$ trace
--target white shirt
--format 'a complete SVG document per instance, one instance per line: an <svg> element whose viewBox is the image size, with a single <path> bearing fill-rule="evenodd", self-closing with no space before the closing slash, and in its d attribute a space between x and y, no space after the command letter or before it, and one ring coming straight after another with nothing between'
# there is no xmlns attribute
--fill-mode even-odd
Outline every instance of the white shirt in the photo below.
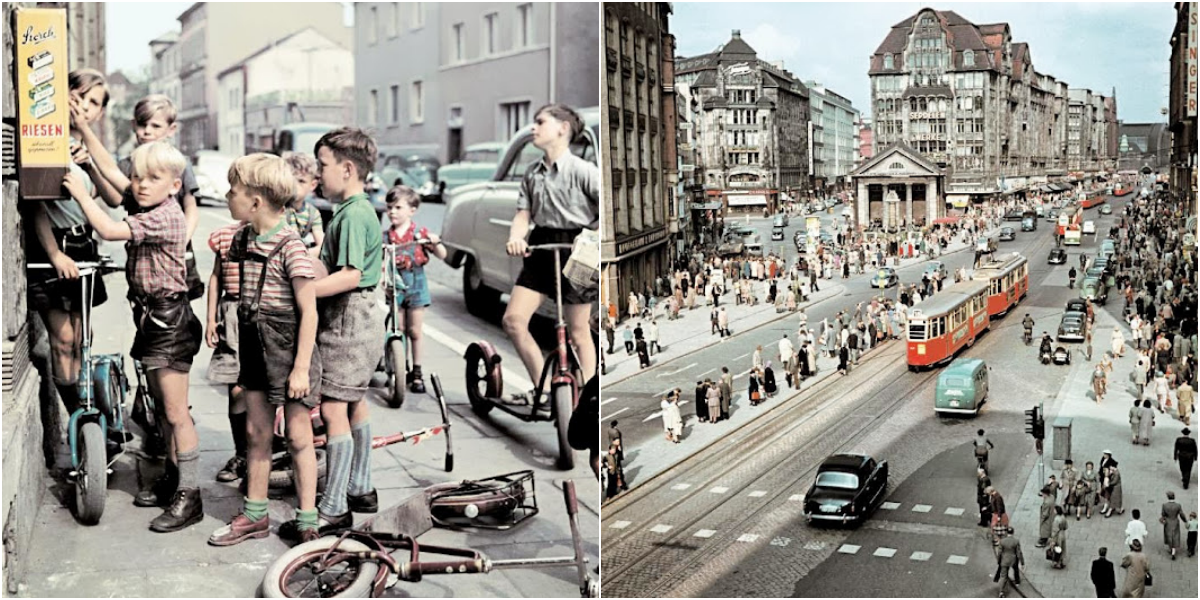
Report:
<svg viewBox="0 0 1200 600"><path fill-rule="evenodd" d="M1147 527L1144 522L1135 519L1130 521L1127 525L1125 533L1125 545L1129 546L1134 539L1138 540L1144 547L1145 543L1145 537L1148 532Z"/></svg>
<svg viewBox="0 0 1200 600"><path fill-rule="evenodd" d="M790 340L784 337L779 343L779 349L781 360L785 361L790 360L794 352L794 348Z"/></svg>

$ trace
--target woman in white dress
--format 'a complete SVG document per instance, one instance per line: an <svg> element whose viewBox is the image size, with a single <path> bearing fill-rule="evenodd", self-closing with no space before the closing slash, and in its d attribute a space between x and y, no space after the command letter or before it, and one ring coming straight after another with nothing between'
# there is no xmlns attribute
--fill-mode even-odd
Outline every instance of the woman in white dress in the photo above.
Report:
<svg viewBox="0 0 1200 600"><path fill-rule="evenodd" d="M1119 328L1114 328L1111 339L1112 351L1113 355L1118 358L1123 356L1125 341L1123 334Z"/></svg>

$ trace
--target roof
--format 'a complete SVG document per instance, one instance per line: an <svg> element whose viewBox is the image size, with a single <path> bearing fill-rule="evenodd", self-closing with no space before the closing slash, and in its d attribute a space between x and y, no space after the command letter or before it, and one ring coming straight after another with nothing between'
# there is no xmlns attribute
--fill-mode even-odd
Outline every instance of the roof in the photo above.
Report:
<svg viewBox="0 0 1200 600"><path fill-rule="evenodd" d="M953 284L948 286L931 298L926 299L915 305L909 311L910 319L918 316L918 311L924 316L937 316L946 312L974 293L988 290L988 282L982 281L969 280Z"/></svg>
<svg viewBox="0 0 1200 600"><path fill-rule="evenodd" d="M986 362L981 358L960 357L951 362L951 364L943 368L939 376L939 380L944 377L955 376L968 376L981 366L986 366Z"/></svg>
<svg viewBox="0 0 1200 600"><path fill-rule="evenodd" d="M753 60L756 56L756 51L745 42L741 37L740 30L734 29L732 32L730 41L725 44L719 52L720 60Z"/></svg>
<svg viewBox="0 0 1200 600"><path fill-rule="evenodd" d="M337 48L343 48L340 44L324 35L312 26L308 26L292 32L282 37L268 43L237 61L217 74L218 78L232 71L239 69L249 61L287 42L293 38L303 33L311 31L314 34L327 41L333 46Z"/></svg>
<svg viewBox="0 0 1200 600"><path fill-rule="evenodd" d="M864 172L884 161L885 159L889 159L897 153L903 154L909 159L928 170L938 173L942 173L942 170L935 164L927 160L916 150L903 142L897 142L879 150L871 159L865 162L856 169L849 175L854 176Z"/></svg>
<svg viewBox="0 0 1200 600"><path fill-rule="evenodd" d="M118 70L107 75L106 80L110 86L126 86L130 85L130 81L122 71Z"/></svg>
<svg viewBox="0 0 1200 600"><path fill-rule="evenodd" d="M821 463L819 470L852 470L856 471L862 469L870 459L868 455L843 453L845 454L835 454L828 457Z"/></svg>

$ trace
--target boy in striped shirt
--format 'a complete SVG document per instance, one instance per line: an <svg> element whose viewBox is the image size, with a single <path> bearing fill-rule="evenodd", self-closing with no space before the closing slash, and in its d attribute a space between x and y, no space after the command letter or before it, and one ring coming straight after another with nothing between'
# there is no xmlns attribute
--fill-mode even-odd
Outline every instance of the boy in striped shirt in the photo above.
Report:
<svg viewBox="0 0 1200 600"><path fill-rule="evenodd" d="M315 346L318 321L314 283L318 273L297 232L286 225L285 210L295 194L296 180L284 159L266 154L253 154L235 160L229 175L231 187L227 197L232 218L248 223L234 235L227 260L238 264L239 385L243 388L247 409L247 491L242 512L208 539L212 546L230 546L249 539L268 537L270 529L267 494L271 460L272 425L276 406L284 406L288 444L296 474L299 507L296 520L301 542L316 539L318 520L316 501L317 469L309 410L318 405L322 365Z"/></svg>

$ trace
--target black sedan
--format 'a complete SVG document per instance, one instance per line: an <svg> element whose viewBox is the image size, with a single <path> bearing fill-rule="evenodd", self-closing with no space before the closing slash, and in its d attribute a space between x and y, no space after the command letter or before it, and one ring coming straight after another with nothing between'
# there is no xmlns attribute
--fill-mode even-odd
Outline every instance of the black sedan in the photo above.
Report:
<svg viewBox="0 0 1200 600"><path fill-rule="evenodd" d="M1001 228L999 235L999 241L1011 241L1015 240L1016 235L1016 231L1011 227L1006 226Z"/></svg>
<svg viewBox="0 0 1200 600"><path fill-rule="evenodd" d="M1085 340L1086 318L1086 313L1071 311L1073 312L1066 312L1061 319L1057 334L1057 340L1061 342L1081 342Z"/></svg>
<svg viewBox="0 0 1200 600"><path fill-rule="evenodd" d="M1055 248L1050 251L1048 258L1048 264L1065 264L1067 260L1067 253L1065 249L1059 248Z"/></svg>
<svg viewBox="0 0 1200 600"><path fill-rule="evenodd" d="M804 515L809 522L862 523L882 501L888 485L888 465L886 460L878 462L870 456L858 454L835 454L825 459L820 466L814 483L806 495L804 502Z"/></svg>

